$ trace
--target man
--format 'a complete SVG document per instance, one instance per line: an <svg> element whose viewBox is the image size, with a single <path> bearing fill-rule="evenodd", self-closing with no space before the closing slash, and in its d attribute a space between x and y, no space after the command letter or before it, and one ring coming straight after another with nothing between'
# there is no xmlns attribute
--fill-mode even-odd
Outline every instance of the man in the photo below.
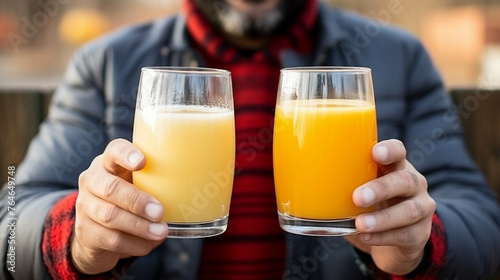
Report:
<svg viewBox="0 0 500 280"><path fill-rule="evenodd" d="M92 43L75 54L64 81L54 96L50 114L32 143L25 161L17 172L16 273L3 268L3 278L44 279L49 275L56 279L115 279L122 275L124 279L325 279L487 279L494 275L500 264L500 208L498 202L465 151L461 132L442 83L428 56L416 39L397 29L383 27L379 24L342 11L332 10L314 0L184 0L183 13L174 17L126 29ZM277 224L272 172L271 139L267 136L272 124L279 68L300 65L336 65L365 66L373 69L380 143L373 147L372 157L379 165L379 177L356 189L353 195L354 204L363 207L375 205L377 211L357 217L356 226L361 234L347 237L316 238L285 234ZM224 68L231 71L233 76L236 123L236 173L228 230L223 235L203 240L169 239L167 225L161 222L163 208L156 199L138 190L131 182L131 172L142 168L146 161L140 150L130 143L137 86L141 67L153 65L193 65ZM2 226L7 226L6 205L1 205ZM3 241L4 265L9 259L9 245Z"/></svg>

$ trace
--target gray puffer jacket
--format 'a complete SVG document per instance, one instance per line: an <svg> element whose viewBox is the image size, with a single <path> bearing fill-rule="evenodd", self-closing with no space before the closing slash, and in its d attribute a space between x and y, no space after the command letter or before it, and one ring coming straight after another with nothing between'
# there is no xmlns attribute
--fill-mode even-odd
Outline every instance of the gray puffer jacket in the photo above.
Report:
<svg viewBox="0 0 500 280"><path fill-rule="evenodd" d="M437 203L437 213L445 226L447 249L445 266L440 275L440 279L490 279L500 267L500 207L494 194L489 188L466 151L457 117L439 76L424 48L415 38L400 30L345 12L331 9L321 4L317 28L320 35L313 55L304 56L285 50L281 54L282 66L319 65L342 65L372 67L376 94L379 140L395 138L403 141L407 149L408 160L427 178L430 192ZM179 15L147 24L125 28L85 46L74 55L64 79L54 96L49 116L40 127L39 133L33 140L25 159L16 171L15 224L15 244L8 243L12 220L8 214L8 190L5 186L0 193L0 251L2 255L2 267L0 279L49 279L42 257L41 241L45 217L55 202L77 189L78 176L105 147L110 140L117 138L131 139L137 89L141 67L157 65L205 65L190 44L183 15ZM341 238L318 238L287 235L288 253L285 279L367 279L355 260L352 247ZM195 279L203 240L167 240L149 255L137 259L125 274L124 279ZM15 245L15 273L8 270L9 248Z"/></svg>

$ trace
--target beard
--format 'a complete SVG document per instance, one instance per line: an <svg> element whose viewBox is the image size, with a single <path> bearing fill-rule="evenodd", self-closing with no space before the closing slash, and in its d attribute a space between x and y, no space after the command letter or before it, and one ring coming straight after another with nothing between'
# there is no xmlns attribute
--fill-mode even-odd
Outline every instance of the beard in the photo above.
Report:
<svg viewBox="0 0 500 280"><path fill-rule="evenodd" d="M218 30L230 36L250 38L262 38L278 33L287 27L301 13L303 5L307 0L281 0L276 8L268 11L250 12L246 12L238 10L229 4L224 0L193 0L196 6L204 17Z"/></svg>

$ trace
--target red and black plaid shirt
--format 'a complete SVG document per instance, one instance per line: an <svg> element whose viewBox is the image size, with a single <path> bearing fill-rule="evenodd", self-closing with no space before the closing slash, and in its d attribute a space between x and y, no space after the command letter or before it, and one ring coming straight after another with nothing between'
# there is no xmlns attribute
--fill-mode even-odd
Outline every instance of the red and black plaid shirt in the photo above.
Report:
<svg viewBox="0 0 500 280"><path fill-rule="evenodd" d="M273 174L272 153L273 122L279 76L281 66L279 56L281 50L290 49L304 53L312 51L312 31L317 15L317 0L308 1L300 15L291 27L281 35L276 37L265 49L243 53L225 42L216 30L212 28L198 11L192 1L184 1L184 11L187 16L187 26L197 48L204 57L209 67L222 68L231 71L233 83L236 133L236 171L227 231L223 235L205 240L199 275L199 279L215 279L219 280L230 279L281 279L284 270L285 250L284 234L278 223Z"/></svg>

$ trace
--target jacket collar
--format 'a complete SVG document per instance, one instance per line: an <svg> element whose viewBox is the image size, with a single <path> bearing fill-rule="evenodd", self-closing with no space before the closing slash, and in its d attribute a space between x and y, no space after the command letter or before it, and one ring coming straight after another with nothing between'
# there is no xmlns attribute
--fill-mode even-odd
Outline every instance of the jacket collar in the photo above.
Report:
<svg viewBox="0 0 500 280"><path fill-rule="evenodd" d="M188 31L186 25L186 18L184 14L183 13L179 13L179 14L176 18L173 29L171 45L172 50L177 51L185 50L186 49L190 47L189 40L189 36Z"/></svg>
<svg viewBox="0 0 500 280"><path fill-rule="evenodd" d="M283 51L280 56L282 67L307 66L320 65L325 63L328 51L335 47L348 36L347 32L344 30L338 20L339 14L337 11L333 10L326 4L321 1L319 3L319 10L317 19L318 27L318 34L322 34L316 39L318 40L314 52L308 55L301 55L292 50ZM183 13L179 13L175 19L172 35L168 49L169 55L173 55L173 59L170 60L170 63L181 65L186 61L186 57L197 58L200 66L204 64L192 46L186 25L186 18Z"/></svg>
<svg viewBox="0 0 500 280"><path fill-rule="evenodd" d="M176 66L189 66L193 67L206 65L201 56L196 51L191 42L186 24L186 16L182 13L180 13L174 17L173 22L172 30L166 41L166 43L161 50L161 54L163 58L162 63L163 65Z"/></svg>
<svg viewBox="0 0 500 280"><path fill-rule="evenodd" d="M291 51L284 51L281 55L282 67L309 66L315 66L322 65L326 62L329 51L334 48L342 41L347 38L348 34L342 27L338 20L340 14L336 11L331 9L328 5L320 1L319 6L319 10L317 22L318 26L317 27L318 34L321 34L317 38L317 43L314 52L310 55L301 55Z"/></svg>

